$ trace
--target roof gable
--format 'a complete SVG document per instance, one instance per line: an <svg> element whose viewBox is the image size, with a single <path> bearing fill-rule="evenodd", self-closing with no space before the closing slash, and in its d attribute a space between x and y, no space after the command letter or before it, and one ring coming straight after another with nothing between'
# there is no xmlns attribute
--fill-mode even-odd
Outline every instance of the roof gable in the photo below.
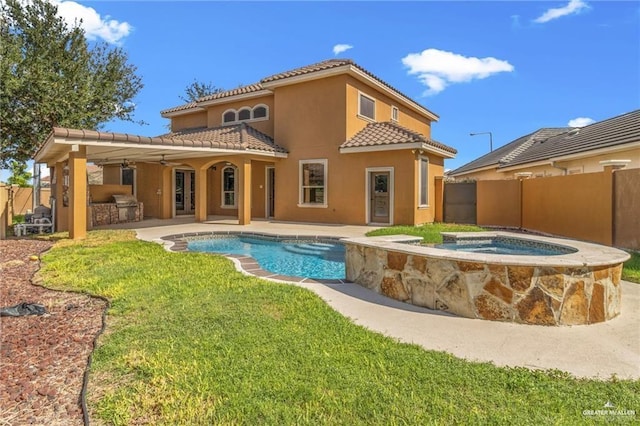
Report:
<svg viewBox="0 0 640 426"><path fill-rule="evenodd" d="M375 123L370 123L351 138L344 142L340 147L341 152L355 152L355 149L380 150L393 149L404 149L419 148L431 151L443 156L452 157L458 152L453 148L439 142L429 139L423 135L392 122L377 122Z"/></svg>

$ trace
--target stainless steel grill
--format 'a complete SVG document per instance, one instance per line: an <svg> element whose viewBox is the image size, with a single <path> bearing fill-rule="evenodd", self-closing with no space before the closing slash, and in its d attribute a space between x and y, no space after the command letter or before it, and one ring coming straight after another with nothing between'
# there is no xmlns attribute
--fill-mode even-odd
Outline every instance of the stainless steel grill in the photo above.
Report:
<svg viewBox="0 0 640 426"><path fill-rule="evenodd" d="M118 210L119 221L136 221L136 212L138 208L138 202L133 195L113 195L114 201Z"/></svg>

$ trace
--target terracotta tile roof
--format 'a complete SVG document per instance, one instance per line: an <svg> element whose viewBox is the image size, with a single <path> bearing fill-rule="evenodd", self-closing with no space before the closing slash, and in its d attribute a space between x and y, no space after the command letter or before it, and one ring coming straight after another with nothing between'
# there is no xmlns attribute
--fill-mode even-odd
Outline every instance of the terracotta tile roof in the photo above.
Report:
<svg viewBox="0 0 640 426"><path fill-rule="evenodd" d="M213 128L198 128L169 133L159 136L159 138L177 141L182 141L195 144L209 145L213 148L222 148L238 150L249 150L280 153L288 153L286 149L276 144L272 138L267 135L244 123L240 123L235 125L222 126Z"/></svg>
<svg viewBox="0 0 640 426"><path fill-rule="evenodd" d="M194 102L189 102L189 103L178 106L164 110L161 111L161 114L171 113L189 109L197 107L197 102L193 101Z"/></svg>
<svg viewBox="0 0 640 426"><path fill-rule="evenodd" d="M537 141L545 140L550 137L568 132L572 128L542 128L534 132L519 138L505 145L500 147L489 153L458 168L449 172L449 175L454 176L461 173L465 173L491 166L499 167L502 165L508 165L529 148Z"/></svg>
<svg viewBox="0 0 640 426"><path fill-rule="evenodd" d="M257 91L264 90L260 83L243 86L237 87L237 88L209 95L199 98L197 102L199 103L222 98L255 92Z"/></svg>
<svg viewBox="0 0 640 426"><path fill-rule="evenodd" d="M353 67L393 92L407 101L427 111L437 119L437 115L406 95L349 59L330 59L323 61L282 72L263 78L257 83L252 84L213 94L203 97L194 102L189 103L161 111L162 115L185 110L197 107L201 103L233 96L257 92L264 89L263 85L268 83L308 74L346 66Z"/></svg>
<svg viewBox="0 0 640 426"><path fill-rule="evenodd" d="M314 64L308 65L291 70L275 74L260 80L260 83L266 83L283 79L325 70L348 65L355 65L350 59L330 59Z"/></svg>
<svg viewBox="0 0 640 426"><path fill-rule="evenodd" d="M340 148L373 147L380 147L394 145L417 143L421 143L447 152L452 154L456 154L457 150L439 142L429 139L425 136L392 122L377 122L368 124L367 126L341 145Z"/></svg>
<svg viewBox="0 0 640 426"><path fill-rule="evenodd" d="M241 123L234 125L211 128L200 128L170 133L154 137L138 136L138 135L54 127L44 144L40 146L36 155L42 151L47 142L57 137L72 139L86 139L95 141L106 145L110 143L123 143L148 147L167 147L174 146L179 147L221 149L243 151L256 151L272 153L287 153L286 149L276 144L271 137L253 128L245 123Z"/></svg>
<svg viewBox="0 0 640 426"><path fill-rule="evenodd" d="M345 66L352 66L388 89L394 92L401 97L427 111L433 115L437 120L437 115L428 109L386 82L367 70L363 68L350 59L330 59L314 64L305 66L288 71L283 72L261 79L259 83L268 83L270 82L298 76Z"/></svg>

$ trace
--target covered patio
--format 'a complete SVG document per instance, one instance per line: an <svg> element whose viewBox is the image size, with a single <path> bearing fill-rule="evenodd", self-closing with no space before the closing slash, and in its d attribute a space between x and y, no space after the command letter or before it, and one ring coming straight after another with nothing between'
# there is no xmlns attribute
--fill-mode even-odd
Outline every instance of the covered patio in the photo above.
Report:
<svg viewBox="0 0 640 426"><path fill-rule="evenodd" d="M287 151L278 145L268 136L241 122L237 125L170 133L159 137L148 137L125 134L63 128L54 128L34 156L35 163L44 163L50 168L52 187L52 208L54 212L55 230L68 231L71 239L83 239L91 225L89 213L90 197L87 182L87 162L101 166L105 175L111 175L114 180L121 184L121 170L136 167L138 178L132 184L132 193L145 204L145 212L158 219L169 219L176 216L176 170L189 172L189 187L183 190L191 190L192 213L196 222L204 222L208 219L213 192L211 175L218 164L233 168L230 190L222 204L229 204L229 211L237 211L237 223L243 225L251 223L252 205L252 178L257 165L262 171L266 166L273 167L278 160L287 157Z"/></svg>

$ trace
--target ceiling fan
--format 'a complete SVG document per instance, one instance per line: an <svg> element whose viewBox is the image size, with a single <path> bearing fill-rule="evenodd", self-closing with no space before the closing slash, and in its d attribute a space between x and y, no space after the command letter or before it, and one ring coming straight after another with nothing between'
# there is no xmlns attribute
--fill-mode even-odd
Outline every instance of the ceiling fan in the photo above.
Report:
<svg viewBox="0 0 640 426"><path fill-rule="evenodd" d="M122 167L120 168L124 170L131 169L135 169L135 163L130 161L126 159L123 159L123 160L120 166Z"/></svg>
<svg viewBox="0 0 640 426"><path fill-rule="evenodd" d="M166 160L165 158L165 154L163 154L161 155L161 159L158 163L164 166L176 166L180 164L181 163L174 163Z"/></svg>

